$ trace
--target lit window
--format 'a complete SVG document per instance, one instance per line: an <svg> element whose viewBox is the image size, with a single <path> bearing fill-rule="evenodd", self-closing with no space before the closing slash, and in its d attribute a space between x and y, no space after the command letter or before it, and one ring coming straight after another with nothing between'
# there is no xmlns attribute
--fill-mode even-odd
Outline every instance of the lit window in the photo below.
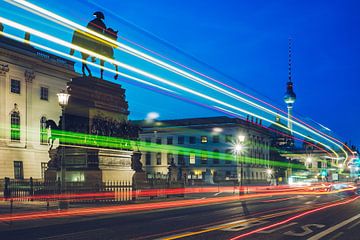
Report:
<svg viewBox="0 0 360 240"><path fill-rule="evenodd" d="M201 159L200 163L203 164L207 164L207 162L208 158L206 153L202 153L201 155Z"/></svg>
<svg viewBox="0 0 360 240"><path fill-rule="evenodd" d="M194 153L190 153L190 159L189 160L190 164L195 164L196 162L196 154Z"/></svg>
<svg viewBox="0 0 360 240"><path fill-rule="evenodd" d="M48 136L46 126L46 121L47 121L46 117L41 117L40 122L40 144L44 145L47 144L47 138Z"/></svg>
<svg viewBox="0 0 360 240"><path fill-rule="evenodd" d="M201 143L207 143L208 141L208 140L207 136L201 136Z"/></svg>
<svg viewBox="0 0 360 240"><path fill-rule="evenodd" d="M11 141L20 141L20 116L19 112L15 111L11 113L11 129L10 133L11 137Z"/></svg>
<svg viewBox="0 0 360 240"><path fill-rule="evenodd" d="M41 178L44 179L45 177L45 171L47 170L48 166L47 162L42 162L41 165Z"/></svg>

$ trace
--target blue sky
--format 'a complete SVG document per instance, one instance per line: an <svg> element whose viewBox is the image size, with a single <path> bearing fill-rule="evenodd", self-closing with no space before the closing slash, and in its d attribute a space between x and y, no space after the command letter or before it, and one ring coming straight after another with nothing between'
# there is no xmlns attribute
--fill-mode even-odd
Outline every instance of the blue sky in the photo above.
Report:
<svg viewBox="0 0 360 240"><path fill-rule="evenodd" d="M360 32L359 28L360 18L358 12L360 1L314 0L297 1L293 0L276 1L206 0L124 0L82 1L66 0L38 1L33 2L84 25L91 19L92 12L102 7L106 17L105 21L107 25L118 30L120 36L125 37L214 77L219 80L269 101L286 110L282 100L287 79L287 46L289 37L293 38L293 77L297 99L294 109L298 116L318 122L331 129L345 141L351 140L360 145L360 132L358 128L359 110L359 86L360 67L359 52ZM122 82L123 86L127 88L127 94L132 118L144 118L147 112L159 112L161 118L197 117L202 116L219 115L219 113L178 100ZM231 76L232 79L218 73L209 67L203 65L186 55L143 32L140 28L146 30L191 55ZM16 14L9 6L8 11L1 10L1 14L21 21L25 14ZM119 52L116 58L136 64L143 64ZM46 29L55 33L59 30L47 28L43 22L34 22L39 29ZM144 64L144 69L155 71L167 77L174 77ZM71 31L62 37L67 40L71 39ZM198 89L210 95L205 88ZM202 101L198 97L193 101ZM133 23L128 25L124 20ZM176 79L180 84L182 79ZM188 98L187 94L181 97Z"/></svg>

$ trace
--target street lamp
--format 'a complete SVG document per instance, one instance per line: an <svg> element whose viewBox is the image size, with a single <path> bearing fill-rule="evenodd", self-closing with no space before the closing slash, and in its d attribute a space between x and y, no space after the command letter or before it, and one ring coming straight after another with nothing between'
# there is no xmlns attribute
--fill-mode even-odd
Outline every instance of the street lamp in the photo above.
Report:
<svg viewBox="0 0 360 240"><path fill-rule="evenodd" d="M236 158L237 163L238 162L238 158L239 154L241 156L244 151L244 146L243 144L245 140L245 136L243 135L239 135L237 138L237 139L234 146L233 152ZM239 190L239 195L243 194L242 193L241 188L242 190L243 184L243 161L241 161L240 164L240 173Z"/></svg>
<svg viewBox="0 0 360 240"><path fill-rule="evenodd" d="M65 121L65 116L64 111L65 113L65 108L68 104L68 102L70 95L63 90L61 92L57 94L58 100L58 102L62 110L62 118L61 122L62 136L64 139ZM61 192L64 192L66 189L65 170L66 172L65 157L65 151L64 140L63 142L61 154Z"/></svg>

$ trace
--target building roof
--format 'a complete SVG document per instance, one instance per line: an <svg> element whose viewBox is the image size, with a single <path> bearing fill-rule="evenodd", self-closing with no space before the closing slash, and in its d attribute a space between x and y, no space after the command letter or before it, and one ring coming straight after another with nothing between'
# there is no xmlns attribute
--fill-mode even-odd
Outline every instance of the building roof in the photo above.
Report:
<svg viewBox="0 0 360 240"><path fill-rule="evenodd" d="M216 117L212 117L192 118L176 119L156 121L151 122L141 121L133 121L140 126L145 131L156 128L156 129L178 127L182 128L183 127L202 128L219 126L223 126L225 125L230 126L234 126L243 125L244 127L251 128L256 131L260 131L264 134L268 133L269 134L266 128L257 123L242 119L238 118L232 118L225 116L220 116Z"/></svg>
<svg viewBox="0 0 360 240"><path fill-rule="evenodd" d="M24 42L20 42L6 37L1 35L0 36L0 48L27 55L33 57L37 58L42 61L50 64L65 68L69 70L74 71L74 66L75 62L55 55L45 51L36 48Z"/></svg>

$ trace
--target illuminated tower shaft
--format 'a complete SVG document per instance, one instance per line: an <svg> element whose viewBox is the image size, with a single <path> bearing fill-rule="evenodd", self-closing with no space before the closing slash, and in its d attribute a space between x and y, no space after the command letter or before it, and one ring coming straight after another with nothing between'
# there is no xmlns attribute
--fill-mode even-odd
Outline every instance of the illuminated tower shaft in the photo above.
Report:
<svg viewBox="0 0 360 240"><path fill-rule="evenodd" d="M287 105L288 113L288 121L287 126L291 133L292 135L292 115L293 105L296 100L296 95L293 90L293 85L291 71L291 39L289 39L289 50L288 54L289 58L288 63L288 79L286 92L284 96L284 100Z"/></svg>

